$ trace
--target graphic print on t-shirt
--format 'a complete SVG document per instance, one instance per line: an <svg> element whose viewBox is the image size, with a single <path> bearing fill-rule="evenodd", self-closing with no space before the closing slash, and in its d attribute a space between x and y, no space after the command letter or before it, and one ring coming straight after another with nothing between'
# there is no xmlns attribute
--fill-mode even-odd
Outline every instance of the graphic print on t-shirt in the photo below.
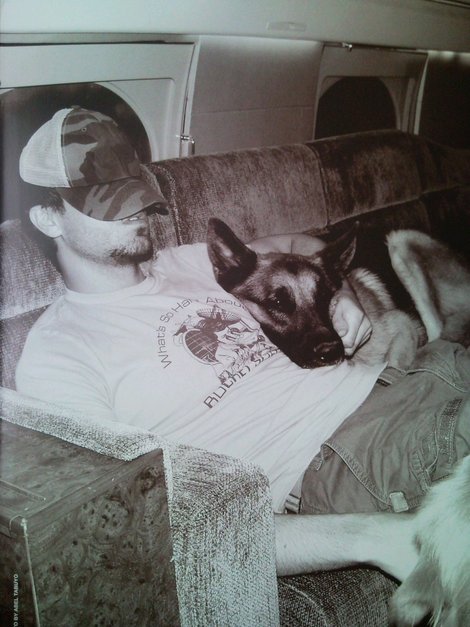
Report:
<svg viewBox="0 0 470 627"><path fill-rule="evenodd" d="M221 383L225 383L249 364L263 360L277 351L272 345L268 343L258 327L252 327L237 314L221 308L217 304L211 307L207 307L196 310L195 315L190 313L174 333L175 341L181 343L199 362L213 367Z"/></svg>
<svg viewBox="0 0 470 627"><path fill-rule="evenodd" d="M191 364L204 371L206 375L210 373L210 377L203 376L205 382L200 389L205 391L201 400L207 407L211 408L218 404L230 388L242 380L257 367L280 351L264 335L257 322L250 317L243 304L233 299L224 300L208 296L205 300L184 297L177 300L160 315L156 332L158 361L164 370L171 369L177 362L181 373L184 366L187 373L193 373L193 380L201 382L203 373L191 368ZM180 361L184 355L186 366Z"/></svg>

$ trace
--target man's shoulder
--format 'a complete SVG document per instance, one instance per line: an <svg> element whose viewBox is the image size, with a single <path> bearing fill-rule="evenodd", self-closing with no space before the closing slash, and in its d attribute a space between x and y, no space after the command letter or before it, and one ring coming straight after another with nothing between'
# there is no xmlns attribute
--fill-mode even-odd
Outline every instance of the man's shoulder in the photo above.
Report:
<svg viewBox="0 0 470 627"><path fill-rule="evenodd" d="M196 242L198 243L186 244L165 248L158 252L157 260L161 258L184 259L196 259L207 255L207 244L203 242Z"/></svg>
<svg viewBox="0 0 470 627"><path fill-rule="evenodd" d="M16 372L17 386L19 390L18 380L22 380L23 374L35 369L37 370L43 367L51 355L57 350L56 339L60 331L61 326L59 313L63 303L63 297L59 297L59 299L50 305L38 318L33 324L29 331L17 366Z"/></svg>
<svg viewBox="0 0 470 627"><path fill-rule="evenodd" d="M48 306L36 320L31 328L30 333L34 330L35 332L46 329L50 327L55 327L60 319L60 312L63 307L64 301L64 296L62 295L55 301Z"/></svg>
<svg viewBox="0 0 470 627"><path fill-rule="evenodd" d="M56 300L36 319L29 331L26 342L25 348L32 345L43 345L45 350L49 346L52 339L63 336L66 337L68 333L64 333L69 327L68 323L64 322L64 311L67 307L67 302L63 295Z"/></svg>
<svg viewBox="0 0 470 627"><path fill-rule="evenodd" d="M192 244L186 244L164 249L159 251L156 259L151 266L152 270L160 271L165 270L174 270L180 268L191 268L205 272L211 271L211 267L207 251L207 247L206 243L196 243Z"/></svg>

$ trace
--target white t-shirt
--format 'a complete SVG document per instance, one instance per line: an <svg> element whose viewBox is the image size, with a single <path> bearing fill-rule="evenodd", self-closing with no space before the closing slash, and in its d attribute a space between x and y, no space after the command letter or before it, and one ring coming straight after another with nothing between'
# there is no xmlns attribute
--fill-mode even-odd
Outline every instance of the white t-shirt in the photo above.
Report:
<svg viewBox="0 0 470 627"><path fill-rule="evenodd" d="M70 291L49 307L36 323L30 333L17 369L17 389L22 393L91 414L147 429L174 441L249 460L261 466L270 480L274 509L280 511L287 495L323 442L368 395L382 368L347 364L306 371L295 365L265 338L258 324L240 302L216 284L204 243L162 250L146 279L137 285L111 293L85 294Z"/></svg>

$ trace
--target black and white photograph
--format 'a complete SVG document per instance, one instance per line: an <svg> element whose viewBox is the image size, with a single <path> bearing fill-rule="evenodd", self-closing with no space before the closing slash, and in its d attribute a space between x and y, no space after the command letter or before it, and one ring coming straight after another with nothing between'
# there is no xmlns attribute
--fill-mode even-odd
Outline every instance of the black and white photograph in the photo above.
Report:
<svg viewBox="0 0 470 627"><path fill-rule="evenodd" d="M0 626L10 627L470 627L470 0L0 0Z"/></svg>

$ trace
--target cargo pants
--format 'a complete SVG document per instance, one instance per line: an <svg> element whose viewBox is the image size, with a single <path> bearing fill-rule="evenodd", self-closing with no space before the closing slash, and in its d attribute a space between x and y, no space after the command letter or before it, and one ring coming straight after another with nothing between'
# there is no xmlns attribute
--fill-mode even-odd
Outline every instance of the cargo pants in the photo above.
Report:
<svg viewBox="0 0 470 627"><path fill-rule="evenodd" d="M324 444L305 472L301 490L300 513L339 513L412 510L417 507L432 484L448 475L457 461L470 453L470 351L459 344L437 340L421 348L409 370L403 371L388 367L384 370L369 397L336 431Z"/></svg>

